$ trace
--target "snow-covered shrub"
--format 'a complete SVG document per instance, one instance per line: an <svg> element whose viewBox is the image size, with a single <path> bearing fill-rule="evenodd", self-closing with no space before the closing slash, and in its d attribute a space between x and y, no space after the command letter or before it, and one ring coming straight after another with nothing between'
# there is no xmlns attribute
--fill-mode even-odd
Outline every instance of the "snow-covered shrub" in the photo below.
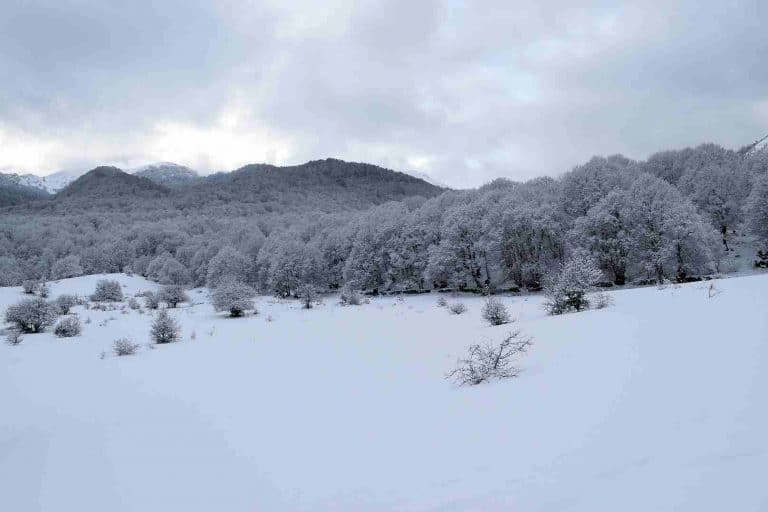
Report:
<svg viewBox="0 0 768 512"><path fill-rule="evenodd" d="M464 303L460 302L454 302L456 303L451 303L448 307L448 309L451 314L458 315L465 313L467 311L467 307Z"/></svg>
<svg viewBox="0 0 768 512"><path fill-rule="evenodd" d="M75 255L70 255L56 261L52 266L50 274L50 279L55 280L65 279L82 275L83 269L80 264L80 257Z"/></svg>
<svg viewBox="0 0 768 512"><path fill-rule="evenodd" d="M357 291L350 287L345 287L341 289L341 294L340 296L342 304L347 305L361 305L363 301L361 296Z"/></svg>
<svg viewBox="0 0 768 512"><path fill-rule="evenodd" d="M241 316L248 310L252 310L257 313L253 299L255 291L250 287L232 278L224 278L212 292L212 303L216 311L228 311L230 317L237 317Z"/></svg>
<svg viewBox="0 0 768 512"><path fill-rule="evenodd" d="M44 298L48 298L50 294L50 288L45 282L41 282L36 292L39 297Z"/></svg>
<svg viewBox="0 0 768 512"><path fill-rule="evenodd" d="M130 297L127 302L128 306L131 310L138 310L142 307L141 306L137 299L133 297Z"/></svg>
<svg viewBox="0 0 768 512"><path fill-rule="evenodd" d="M151 291L147 291L143 293L146 309L154 310L158 309L160 300L159 295Z"/></svg>
<svg viewBox="0 0 768 512"><path fill-rule="evenodd" d="M82 331L82 327L80 321L77 316L66 316L57 322L54 328L54 334L58 337L74 337L80 335Z"/></svg>
<svg viewBox="0 0 768 512"><path fill-rule="evenodd" d="M164 344L178 341L180 338L180 330L177 323L168 313L165 309L159 311L157 316L151 327L151 337L153 342L157 344Z"/></svg>
<svg viewBox="0 0 768 512"><path fill-rule="evenodd" d="M445 377L453 380L457 385L477 385L490 380L511 378L519 375L521 369L514 365L515 359L526 352L532 344L532 339L518 331L511 333L498 345L493 345L490 341L482 344L474 344L469 347L467 357L457 360L457 367L448 373Z"/></svg>
<svg viewBox="0 0 768 512"><path fill-rule="evenodd" d="M29 295L36 294L40 286L40 282L36 280L25 280L22 284L22 288L24 293Z"/></svg>
<svg viewBox="0 0 768 512"><path fill-rule="evenodd" d="M111 302L118 302L123 300L123 295L121 286L119 282L115 280L102 279L97 282L95 291L90 298L92 301Z"/></svg>
<svg viewBox="0 0 768 512"><path fill-rule="evenodd" d="M446 307L448 303L446 298L444 296L440 296L437 300L437 306L440 307Z"/></svg>
<svg viewBox="0 0 768 512"><path fill-rule="evenodd" d="M117 356L122 356L133 355L138 350L139 346L138 344L132 342L127 338L121 338L113 341L113 353Z"/></svg>
<svg viewBox="0 0 768 512"><path fill-rule="evenodd" d="M65 315L69 314L70 310L81 303L77 296L69 294L62 294L55 299L54 303L58 310L58 314Z"/></svg>
<svg viewBox="0 0 768 512"><path fill-rule="evenodd" d="M7 308L5 315L5 321L13 324L20 330L25 333L33 333L42 332L46 327L51 325L56 320L56 308L40 297L24 299L18 303Z"/></svg>
<svg viewBox="0 0 768 512"><path fill-rule="evenodd" d="M510 316L506 308L502 302L492 297L489 297L483 306L482 313L483 318L491 325L496 326L508 323L510 322Z"/></svg>
<svg viewBox="0 0 768 512"><path fill-rule="evenodd" d="M178 285L169 285L164 287L163 287L158 296L159 300L164 302L171 308L175 308L180 303L190 301L182 286Z"/></svg>
<svg viewBox="0 0 768 512"><path fill-rule="evenodd" d="M571 311L581 311L588 308L590 304L586 294L602 279L602 273L592 258L585 252L578 252L566 263L560 273L547 288L544 306L548 313L554 315L562 314Z"/></svg>
<svg viewBox="0 0 768 512"><path fill-rule="evenodd" d="M601 291L593 293L589 297L589 302L592 307L596 309L603 309L611 306L614 302L613 297L606 293Z"/></svg>
<svg viewBox="0 0 768 512"><path fill-rule="evenodd" d="M20 344L23 340L23 335L21 330L16 327L14 327L6 330L6 342L10 345L16 345Z"/></svg>

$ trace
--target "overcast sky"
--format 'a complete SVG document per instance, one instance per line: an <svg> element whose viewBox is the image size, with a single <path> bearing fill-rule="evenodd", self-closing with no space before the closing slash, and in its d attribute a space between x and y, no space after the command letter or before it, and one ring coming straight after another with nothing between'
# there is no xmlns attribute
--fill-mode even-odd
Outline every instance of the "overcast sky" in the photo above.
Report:
<svg viewBox="0 0 768 512"><path fill-rule="evenodd" d="M59 170L84 170L102 163L131 167L155 161L175 161L205 172L232 169L251 162L293 164L328 156L423 172L452 187L475 186L500 176L518 179L560 174L596 154L621 154L642 159L655 151L710 141L737 148L768 133L768 1L698 1L588 2L576 7L571 0L432 2L424 0L362 1L131 0L0 0L0 169L46 174Z"/></svg>

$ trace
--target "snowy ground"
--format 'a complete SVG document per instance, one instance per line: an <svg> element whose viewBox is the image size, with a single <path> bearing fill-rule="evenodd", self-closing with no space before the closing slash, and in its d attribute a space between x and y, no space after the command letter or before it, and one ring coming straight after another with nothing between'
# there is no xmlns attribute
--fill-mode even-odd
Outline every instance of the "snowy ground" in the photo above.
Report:
<svg viewBox="0 0 768 512"><path fill-rule="evenodd" d="M456 388L442 377L469 344L487 338L499 340L511 327L487 327L480 318L481 299L461 298L470 310L456 317L435 306L436 295L377 299L359 307L340 307L333 299L308 312L296 304L260 298L260 315L241 319L222 318L205 303L172 311L183 329L183 342L151 349L144 346L134 357L100 357L117 337L128 336L143 344L148 341L150 314L76 310L82 320L90 319L81 337L63 341L48 333L26 336L21 346L0 345L0 511L213 511L447 511L755 511L768 509L768 407L768 274L714 282L720 293L709 299L706 283L612 292L616 304L610 309L546 318L537 297L504 299L518 321L516 326L536 339L518 379L470 388ZM92 292L97 275L54 283L51 294ZM128 294L156 286L136 277L118 276ZM0 289L0 310L22 298L19 287ZM194 301L205 301L205 294L192 293Z"/></svg>

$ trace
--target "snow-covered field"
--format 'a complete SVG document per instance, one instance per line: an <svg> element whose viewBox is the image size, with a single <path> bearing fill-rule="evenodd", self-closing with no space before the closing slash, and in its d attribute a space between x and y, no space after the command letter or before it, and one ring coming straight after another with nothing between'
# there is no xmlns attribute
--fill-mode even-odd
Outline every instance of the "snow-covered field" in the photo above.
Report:
<svg viewBox="0 0 768 512"><path fill-rule="evenodd" d="M768 510L768 274L715 281L719 293L710 299L706 283L613 292L613 308L547 318L540 307L540 297L504 297L518 324L491 328L480 319L481 298L462 297L470 311L457 317L436 306L436 295L375 299L361 307L341 307L332 297L310 312L295 303L259 298L259 315L233 320L213 313L203 292L190 294L198 304L171 311L182 327L183 342L148 349L150 313L75 309L85 324L82 336L64 341L48 333L27 336L19 347L0 344L0 511L296 511L687 511ZM498 340L515 327L534 337L534 346L521 362L524 372L518 379L460 389L442 378L469 344L486 339ZM99 275L53 283L51 295L92 292ZM109 354L113 340L124 335L143 345L135 356L117 358ZM118 276L128 295L156 286L138 277ZM0 310L23 298L19 287L0 289Z"/></svg>

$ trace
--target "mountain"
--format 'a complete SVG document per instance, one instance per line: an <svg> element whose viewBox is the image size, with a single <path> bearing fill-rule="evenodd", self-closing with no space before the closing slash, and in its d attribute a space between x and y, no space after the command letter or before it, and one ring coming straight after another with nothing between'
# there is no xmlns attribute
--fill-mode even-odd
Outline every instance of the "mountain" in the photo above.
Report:
<svg viewBox="0 0 768 512"><path fill-rule="evenodd" d="M81 176L67 186L56 195L55 201L65 200L69 202L79 199L86 199L92 202L108 202L115 198L158 198L166 196L170 192L167 188L146 178L129 174L115 167L102 166L94 169Z"/></svg>
<svg viewBox="0 0 768 512"><path fill-rule="evenodd" d="M179 188L187 186L201 179L200 175L196 171L184 166L169 162L163 162L155 164L149 165L128 171L134 175L149 179L157 184L170 188Z"/></svg>
<svg viewBox="0 0 768 512"><path fill-rule="evenodd" d="M61 214L69 210L90 211L106 208L112 211L134 211L149 218L156 216L164 217L170 211L203 213L207 212L214 216L237 215L279 216L285 214L331 213L361 210L390 201L397 201L416 196L428 198L440 194L444 189L407 174L364 163L347 162L335 159L325 159L298 165L281 167L264 164L247 165L235 171L202 177L190 169L174 164L158 164L134 170L131 174L115 167L98 167L79 177L58 193L51 201L29 203L30 210ZM15 208L24 208L25 201L7 202L20 205Z"/></svg>
<svg viewBox="0 0 768 512"><path fill-rule="evenodd" d="M6 174L0 173L0 207L17 205L33 201L50 197L50 194L43 189L30 185L28 180L23 176L16 174Z"/></svg>
<svg viewBox="0 0 768 512"><path fill-rule="evenodd" d="M77 174L65 171L61 171L45 176L40 176L32 174L1 174L5 179L18 185L36 189L43 191L49 194L55 194L77 178Z"/></svg>
<svg viewBox="0 0 768 512"><path fill-rule="evenodd" d="M444 190L413 176L369 164L330 159L311 161L300 165L280 167L266 164L250 164L230 173L220 173L206 177L180 191L177 202L181 207L210 203L235 203L258 204L265 213L314 211L325 212L359 210L390 201L397 201L413 196L434 197Z"/></svg>

